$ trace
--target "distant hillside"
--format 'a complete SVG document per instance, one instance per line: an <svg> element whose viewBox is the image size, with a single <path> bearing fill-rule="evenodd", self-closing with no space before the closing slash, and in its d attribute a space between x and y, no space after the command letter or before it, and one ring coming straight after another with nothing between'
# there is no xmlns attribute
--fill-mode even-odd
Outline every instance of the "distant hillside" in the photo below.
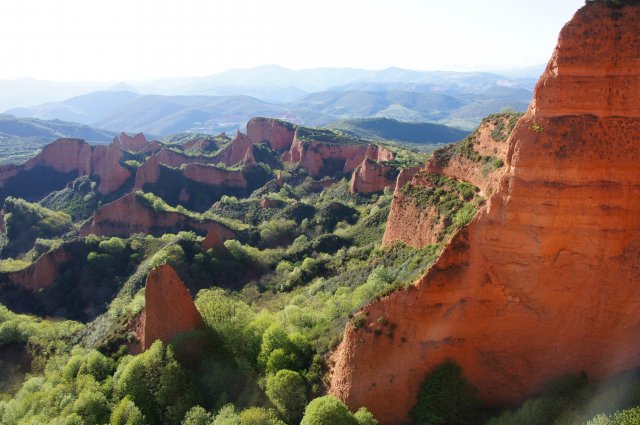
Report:
<svg viewBox="0 0 640 425"><path fill-rule="evenodd" d="M439 124L419 122L405 122L387 118L368 118L362 119L339 120L326 126L331 129L339 130L343 132L357 137L375 140L393 140L404 144L425 145L448 143L460 140L467 136L470 132Z"/></svg>
<svg viewBox="0 0 640 425"><path fill-rule="evenodd" d="M138 94L128 91L98 91L74 97L61 102L51 102L27 108L14 108L5 112L20 117L33 117L41 119L58 119L90 125L108 115L114 110L122 107L137 97Z"/></svg>
<svg viewBox="0 0 640 425"><path fill-rule="evenodd" d="M57 120L44 120L32 118L19 118L6 114L0 114L0 164L15 163L21 163L33 156L45 145L56 139L65 137L80 138L92 142L110 142L115 135L113 132L95 129L85 125Z"/></svg>
<svg viewBox="0 0 640 425"><path fill-rule="evenodd" d="M253 116L273 117L308 126L321 126L340 119L371 118L390 118L402 121L421 122L434 122L470 130L476 127L483 117L507 108L520 112L526 109L531 99L531 91L521 88L496 85L490 79L484 84L469 85L473 77L468 75L460 80L456 87L444 88L436 84L396 84L375 82L355 85L372 90L333 90L313 93L293 102L275 103L244 95L222 96L193 96L141 95L128 91L101 91L79 96L60 102L49 103L28 108L13 109L7 112L17 116L72 121L115 131L140 132L162 136L185 131L216 134L222 132L232 133L241 128ZM481 90L474 93L464 91L472 89ZM403 87L399 91L392 87Z"/></svg>

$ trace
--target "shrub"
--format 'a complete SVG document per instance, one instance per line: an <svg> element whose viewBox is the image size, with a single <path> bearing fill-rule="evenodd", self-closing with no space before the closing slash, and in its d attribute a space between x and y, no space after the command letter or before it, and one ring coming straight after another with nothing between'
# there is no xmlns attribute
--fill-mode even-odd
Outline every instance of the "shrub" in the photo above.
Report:
<svg viewBox="0 0 640 425"><path fill-rule="evenodd" d="M182 425L211 425L214 419L213 415L200 406L197 405L191 408L186 414L182 422Z"/></svg>
<svg viewBox="0 0 640 425"><path fill-rule="evenodd" d="M227 404L220 409L213 422L213 425L240 425L240 416L236 413L235 408L233 404Z"/></svg>
<svg viewBox="0 0 640 425"><path fill-rule="evenodd" d="M279 419L276 414L273 410L259 407L251 407L241 412L240 417L240 425L287 425Z"/></svg>
<svg viewBox="0 0 640 425"><path fill-rule="evenodd" d="M372 413L368 411L365 407L361 407L354 415L356 420L359 425L378 425L378 421L375 418Z"/></svg>
<svg viewBox="0 0 640 425"><path fill-rule="evenodd" d="M133 401L126 395L114 408L111 414L109 423L112 425L146 425L147 423L145 416L140 411Z"/></svg>
<svg viewBox="0 0 640 425"><path fill-rule="evenodd" d="M332 396L324 396L312 400L307 406L302 420L300 425L359 425L354 416L348 409L344 403Z"/></svg>
<svg viewBox="0 0 640 425"><path fill-rule="evenodd" d="M299 373L289 370L281 370L267 378L266 393L270 400L282 415L289 423L299 421L307 403L306 392L306 385Z"/></svg>
<svg viewBox="0 0 640 425"><path fill-rule="evenodd" d="M459 366L452 361L448 360L436 368L427 376L420 389L417 403L411 412L415 425L463 425L475 423L479 414L480 404L476 396L477 390L466 381Z"/></svg>

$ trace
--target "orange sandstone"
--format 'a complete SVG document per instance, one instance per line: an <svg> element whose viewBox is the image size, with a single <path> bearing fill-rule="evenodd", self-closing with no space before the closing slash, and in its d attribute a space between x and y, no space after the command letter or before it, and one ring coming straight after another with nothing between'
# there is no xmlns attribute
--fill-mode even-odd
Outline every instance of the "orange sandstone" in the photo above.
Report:
<svg viewBox="0 0 640 425"><path fill-rule="evenodd" d="M276 119L257 117L251 119L247 124L247 136L255 143L267 142L272 149L280 151L286 150L290 148L294 140L295 126Z"/></svg>
<svg viewBox="0 0 640 425"><path fill-rule="evenodd" d="M134 193L130 193L98 209L93 216L80 230L80 236L91 234L106 236L118 236L125 237L133 233L161 234L167 232L175 232L183 230L190 230L200 234L207 234L212 231L216 231L225 239L233 238L236 234L225 225L212 220L199 220L174 211L157 211L147 205Z"/></svg>
<svg viewBox="0 0 640 425"><path fill-rule="evenodd" d="M494 405L517 402L540 389L545 382L564 373L584 371L591 378L602 379L640 365L640 243L640 106L638 84L640 77L640 6L611 8L600 2L582 7L562 31L552 59L536 87L534 101L509 138L505 172L491 198L471 223L453 237L434 266L413 286L372 303L363 310L367 321L358 331L348 324L343 341L334 354L335 365L331 379L331 392L352 407L367 406L383 424L406 423L422 379L447 357L457 362L486 403ZM379 327L389 327L389 337L372 331Z"/></svg>
<svg viewBox="0 0 640 425"><path fill-rule="evenodd" d="M196 308L189 292L174 270L169 265L165 264L152 270L147 277L145 288L145 306L142 327L143 331L141 341L142 351L151 346L154 341L159 340L168 343L177 335L194 330L202 326L202 319Z"/></svg>

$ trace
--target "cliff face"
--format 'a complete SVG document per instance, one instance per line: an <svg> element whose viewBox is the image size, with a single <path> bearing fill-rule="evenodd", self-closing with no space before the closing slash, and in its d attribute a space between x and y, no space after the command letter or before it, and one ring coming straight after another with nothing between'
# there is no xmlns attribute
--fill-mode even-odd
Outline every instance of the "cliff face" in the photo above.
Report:
<svg viewBox="0 0 640 425"><path fill-rule="evenodd" d="M131 173L127 169L120 165L122 154L117 143L113 143L107 146L95 146L90 158L90 175L99 177L99 183L96 190L101 194L106 195L118 189L131 177Z"/></svg>
<svg viewBox="0 0 640 425"><path fill-rule="evenodd" d="M509 139L506 170L489 201L470 224L455 235L434 266L409 289L395 293L365 307L366 323L358 330L348 325L342 343L334 355L335 364L330 391L353 407L366 405L382 423L404 423L416 399L418 388L425 376L447 357L459 363L485 403L499 404L521 401L552 378L568 372L584 371L592 378L601 379L640 364L640 272L637 265L640 259L640 103L637 98L640 72L640 6L628 6L614 9L600 3L584 6L561 32L556 50L536 88L533 102ZM374 334L378 317L386 318L391 336Z"/></svg>
<svg viewBox="0 0 640 425"><path fill-rule="evenodd" d="M257 117L250 120L247 124L247 136L255 143L260 143L265 141L270 145L272 149L280 151L286 150L290 148L294 139L295 129L291 124L285 123L279 120L275 119Z"/></svg>
<svg viewBox="0 0 640 425"><path fill-rule="evenodd" d="M160 340L166 343L170 342L176 335L196 329L202 326L202 320L187 289L176 273L170 266L165 264L153 269L147 277L145 288L145 308L143 313L141 346L144 351L156 340Z"/></svg>
<svg viewBox="0 0 640 425"><path fill-rule="evenodd" d="M191 180L210 185L215 186L242 187L247 187L247 182L241 171L228 170L209 165L195 164L188 164L183 170L183 175Z"/></svg>
<svg viewBox="0 0 640 425"><path fill-rule="evenodd" d="M21 168L20 166L12 164L8 164L6 165L0 166L0 188L4 187L5 183L10 179L17 175Z"/></svg>
<svg viewBox="0 0 640 425"><path fill-rule="evenodd" d="M123 132L118 136L119 137L114 138L114 143L119 143L123 150L134 152L138 152L146 148L147 148L149 142L147 140L143 133L138 133L132 137Z"/></svg>
<svg viewBox="0 0 640 425"><path fill-rule="evenodd" d="M23 164L25 170L29 170L37 166L43 166L50 167L58 171L66 173L74 171L77 171L79 176L89 174L89 161L92 151L90 145L83 140L66 138L59 139L50 144L46 145L40 153Z"/></svg>
<svg viewBox="0 0 640 425"><path fill-rule="evenodd" d="M466 139L448 147L435 151L432 157L424 166L401 171L396 180L394 195L382 243L383 248L395 242L400 242L415 248L441 242L441 235L447 224L438 216L438 212L434 207L422 208L410 193L401 189L407 184L417 187L430 188L434 186L429 180L424 178L424 173L431 173L470 183L478 187L480 196L487 197L497 189L498 182L505 171L504 163L506 159L508 147L507 139L511 133L519 115L515 114L504 114L485 119L474 133ZM419 176L419 171L424 171Z"/></svg>
<svg viewBox="0 0 640 425"><path fill-rule="evenodd" d="M145 184L149 183L153 183L157 182L160 177L160 169L159 160L157 155L151 155L138 169L136 172L134 187L134 191L139 190L143 188Z"/></svg>
<svg viewBox="0 0 640 425"><path fill-rule="evenodd" d="M59 268L71 259L71 255L67 251L64 246L58 248L43 254L32 264L22 270L7 274L7 280L11 283L32 291L36 291L51 286L60 275Z"/></svg>
<svg viewBox="0 0 640 425"><path fill-rule="evenodd" d="M91 234L102 236L118 236L125 237L133 233L145 233L160 235L168 231L174 232L182 230L192 230L199 234L205 235L212 231L216 231L225 239L233 238L236 234L225 226L217 222L209 220L200 220L172 211L156 211L139 199L135 193L131 193L104 206L97 210L92 218L80 229L80 236Z"/></svg>
<svg viewBox="0 0 640 425"><path fill-rule="evenodd" d="M316 141L304 141L295 136L289 151L285 152L283 156L283 161L291 163L298 163L299 166L306 169L312 176L317 176L323 172L327 172L331 173L335 172L350 173L368 157L375 161L387 161L393 158L393 154L384 148L381 148L374 145L358 144L339 144Z"/></svg>
<svg viewBox="0 0 640 425"><path fill-rule="evenodd" d="M353 172L350 185L350 191L353 193L369 193L382 191L387 187L394 187L397 173L394 167L378 162L372 160L366 157L358 168Z"/></svg>
<svg viewBox="0 0 640 425"><path fill-rule="evenodd" d="M215 156L214 163L221 162L228 166L232 166L237 164L244 160L248 153L252 156L253 142L248 136L238 131L237 131L236 135L232 141L227 147L217 154Z"/></svg>
<svg viewBox="0 0 640 425"><path fill-rule="evenodd" d="M154 154L159 164L167 165L176 168L178 168L184 164L200 163L201 164L214 164L218 162L215 158L204 156L195 156L187 155L167 148L163 148L155 154Z"/></svg>
<svg viewBox="0 0 640 425"><path fill-rule="evenodd" d="M426 172L435 173L471 183L480 188L482 194L488 196L496 189L498 182L505 169L503 165L506 160L509 145L507 141L520 114L499 114L484 120L475 132L466 139L454 145L435 151L432 157L425 167Z"/></svg>

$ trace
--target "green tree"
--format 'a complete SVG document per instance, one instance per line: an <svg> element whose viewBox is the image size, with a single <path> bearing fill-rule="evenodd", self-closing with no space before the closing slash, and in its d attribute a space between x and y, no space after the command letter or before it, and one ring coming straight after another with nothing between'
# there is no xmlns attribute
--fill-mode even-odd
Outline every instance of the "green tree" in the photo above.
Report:
<svg viewBox="0 0 640 425"><path fill-rule="evenodd" d="M146 419L134 402L127 396L126 396L116 404L111 414L109 423L112 425L147 425Z"/></svg>
<svg viewBox="0 0 640 425"><path fill-rule="evenodd" d="M280 420L277 416L276 412L272 410L259 407L251 407L241 412L240 417L240 425L287 425Z"/></svg>
<svg viewBox="0 0 640 425"><path fill-rule="evenodd" d="M202 407L197 405L191 408L186 414L182 422L182 425L212 425L214 418L212 414L208 412Z"/></svg>
<svg viewBox="0 0 640 425"><path fill-rule="evenodd" d="M236 412L233 404L227 404L220 409L214 420L213 425L240 425L240 415Z"/></svg>
<svg viewBox="0 0 640 425"><path fill-rule="evenodd" d="M307 403L306 390L306 383L299 373L289 370L281 370L267 378L266 393L270 400L286 420L291 423L299 421Z"/></svg>
<svg viewBox="0 0 640 425"><path fill-rule="evenodd" d="M365 407L361 407L354 415L355 418L359 425L378 425L378 421L377 421L372 413L368 411Z"/></svg>
<svg viewBox="0 0 640 425"><path fill-rule="evenodd" d="M354 416L348 409L344 403L332 396L324 396L312 400L307 406L302 420L300 425L359 425Z"/></svg>
<svg viewBox="0 0 640 425"><path fill-rule="evenodd" d="M474 423L479 415L480 403L476 396L477 390L466 381L459 366L448 359L436 368L427 376L420 389L417 403L411 412L415 425L465 425Z"/></svg>

